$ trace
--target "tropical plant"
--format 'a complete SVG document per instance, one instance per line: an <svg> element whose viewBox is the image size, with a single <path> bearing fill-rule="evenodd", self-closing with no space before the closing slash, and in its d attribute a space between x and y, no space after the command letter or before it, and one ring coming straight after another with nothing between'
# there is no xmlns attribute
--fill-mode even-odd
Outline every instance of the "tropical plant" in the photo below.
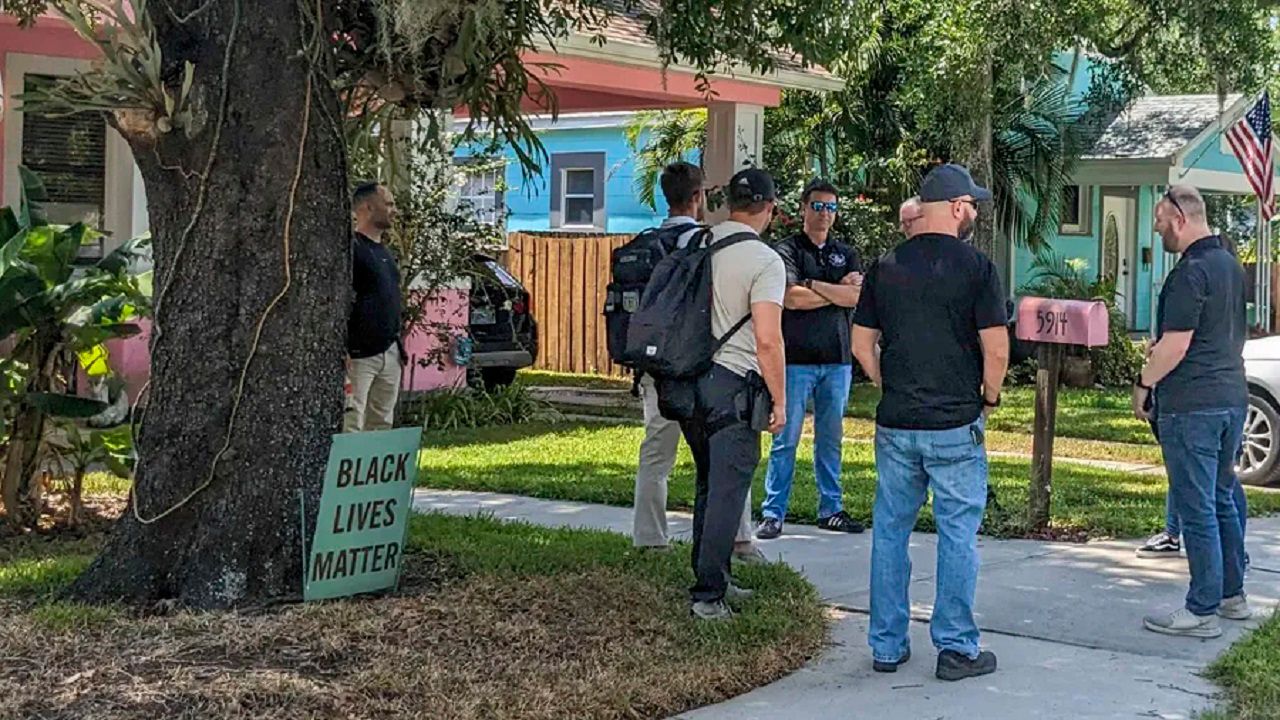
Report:
<svg viewBox="0 0 1280 720"><path fill-rule="evenodd" d="M420 423L427 430L450 430L498 425L508 425L535 422L557 422L561 414L550 404L533 396L528 387L518 382L507 386L486 390L470 388L447 389L425 393L412 404L405 420Z"/></svg>
<svg viewBox="0 0 1280 720"><path fill-rule="evenodd" d="M707 112L704 108L683 110L645 111L636 113L624 128L624 136L632 153L635 165L633 187L639 200L651 208L656 208L656 190L660 174L666 165L677 160L687 160L705 147Z"/></svg>
<svg viewBox="0 0 1280 720"><path fill-rule="evenodd" d="M995 223L1008 239L1035 252L1041 251L1057 231L1064 192L1074 182L1072 176L1076 162L1084 147L1085 136L1079 120L1084 112L1084 107L1072 99L1069 84L1058 78L1044 78L1034 84L1026 94L1016 99L995 115L996 125L992 140L993 192L995 203Z"/></svg>
<svg viewBox="0 0 1280 720"><path fill-rule="evenodd" d="M93 466L104 465L121 478L131 478L133 461L131 429L127 425L107 430L85 430L72 420L59 419L45 436L44 443L50 464L62 472L58 475L64 482L69 508L67 523L69 527L77 527L84 521L83 502L83 488L85 475Z"/></svg>
<svg viewBox="0 0 1280 720"><path fill-rule="evenodd" d="M148 311L149 302L137 277L130 273L130 265L147 239L129 241L94 265L78 266L75 259L82 245L97 241L98 233L82 223L68 227L49 225L39 204L47 200L45 188L35 175L20 167L24 187L17 212L9 208L0 211L0 323L0 338L8 338L13 346L3 363L6 370L7 442L0 485L4 507L10 523L31 527L39 517L40 504L35 480L47 419L59 417L91 418L109 407L103 402L75 395L79 354L100 347L106 340L134 335L140 330L132 321Z"/></svg>

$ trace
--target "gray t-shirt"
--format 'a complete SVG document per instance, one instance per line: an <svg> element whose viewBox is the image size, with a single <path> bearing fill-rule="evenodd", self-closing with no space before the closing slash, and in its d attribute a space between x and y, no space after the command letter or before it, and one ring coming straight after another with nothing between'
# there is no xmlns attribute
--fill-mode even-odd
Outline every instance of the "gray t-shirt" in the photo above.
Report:
<svg viewBox="0 0 1280 720"><path fill-rule="evenodd" d="M713 296L712 331L717 338L721 337L750 312L752 303L769 302L782 306L786 287L786 271L781 257L763 241L749 241L735 244L712 255L712 280ZM748 320L724 345L715 355L715 362L742 376L751 371L760 372L753 323ZM727 220L712 228L713 242L738 233L757 233L747 225Z"/></svg>

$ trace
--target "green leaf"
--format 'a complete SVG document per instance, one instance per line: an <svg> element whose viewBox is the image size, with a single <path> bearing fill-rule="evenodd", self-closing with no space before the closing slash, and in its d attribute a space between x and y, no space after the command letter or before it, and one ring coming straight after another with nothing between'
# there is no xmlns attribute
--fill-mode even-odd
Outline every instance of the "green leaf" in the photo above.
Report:
<svg viewBox="0 0 1280 720"><path fill-rule="evenodd" d="M21 192L18 216L18 223L25 228L43 227L49 223L41 204L48 201L48 195L42 180L33 172L23 165L19 165L19 172L21 180Z"/></svg>
<svg viewBox="0 0 1280 720"><path fill-rule="evenodd" d="M125 271L132 262L145 256L145 250L151 245L151 238L149 234L145 234L126 241L97 263L98 268L110 273L117 274Z"/></svg>
<svg viewBox="0 0 1280 720"><path fill-rule="evenodd" d="M37 393L28 393L25 397L26 402L49 415L54 417L75 418L87 418L98 414L109 408L108 404L97 400L70 395L55 393L41 392Z"/></svg>

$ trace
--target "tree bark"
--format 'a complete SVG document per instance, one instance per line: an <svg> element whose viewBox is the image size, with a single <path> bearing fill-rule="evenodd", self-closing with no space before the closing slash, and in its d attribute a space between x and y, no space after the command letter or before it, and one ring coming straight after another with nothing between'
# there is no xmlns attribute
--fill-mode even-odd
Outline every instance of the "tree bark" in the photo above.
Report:
<svg viewBox="0 0 1280 720"><path fill-rule="evenodd" d="M992 54L988 51L987 57L980 70L979 84L981 89L972 96L977 105L966 155L966 162L975 181L982 187L991 188L993 183L993 113L994 71ZM1004 287L1008 290L1008 241L998 236L995 220L994 205L988 204L980 209L973 237L973 244L991 259L995 265Z"/></svg>
<svg viewBox="0 0 1280 720"><path fill-rule="evenodd" d="M339 430L342 410L343 351L350 294L350 223L345 154L337 102L323 74L310 66L302 43L312 35L295 0L172 0L146 7L156 25L166 76L179 83L184 59L195 63L193 106L203 121L191 139L180 129L156 136L142 123L114 119L133 149L145 182L154 247L156 307L150 386L139 435L135 493L101 555L72 586L70 596L86 601L152 602L167 599L198 608L221 608L300 597L305 539L298 514L301 495L314 516L332 434ZM286 264L291 272L290 286L267 316L255 347L255 329L286 283ZM233 421L233 402L245 367L242 399ZM211 468L224 442L230 443L206 488ZM292 210L287 253L284 227Z"/></svg>
<svg viewBox="0 0 1280 720"><path fill-rule="evenodd" d="M41 509L34 482L36 470L38 466L40 441L43 435L45 415L42 411L27 405L22 405L13 421L10 440L6 452L2 478L2 496L8 523L14 527L31 528L37 524Z"/></svg>

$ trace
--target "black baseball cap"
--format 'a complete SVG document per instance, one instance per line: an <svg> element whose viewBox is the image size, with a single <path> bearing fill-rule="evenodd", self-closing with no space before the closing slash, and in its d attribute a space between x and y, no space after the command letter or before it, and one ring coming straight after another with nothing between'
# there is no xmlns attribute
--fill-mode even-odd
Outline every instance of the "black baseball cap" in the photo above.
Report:
<svg viewBox="0 0 1280 720"><path fill-rule="evenodd" d="M727 189L728 194L731 199L755 202L770 201L776 200L776 191L774 182L770 174L763 170L756 168L747 168L733 175L729 182Z"/></svg>
<svg viewBox="0 0 1280 720"><path fill-rule="evenodd" d="M923 180L919 194L920 200L925 203L950 201L968 195L977 201L988 201L992 199L991 191L976 184L967 168L958 164L946 164L934 168Z"/></svg>

